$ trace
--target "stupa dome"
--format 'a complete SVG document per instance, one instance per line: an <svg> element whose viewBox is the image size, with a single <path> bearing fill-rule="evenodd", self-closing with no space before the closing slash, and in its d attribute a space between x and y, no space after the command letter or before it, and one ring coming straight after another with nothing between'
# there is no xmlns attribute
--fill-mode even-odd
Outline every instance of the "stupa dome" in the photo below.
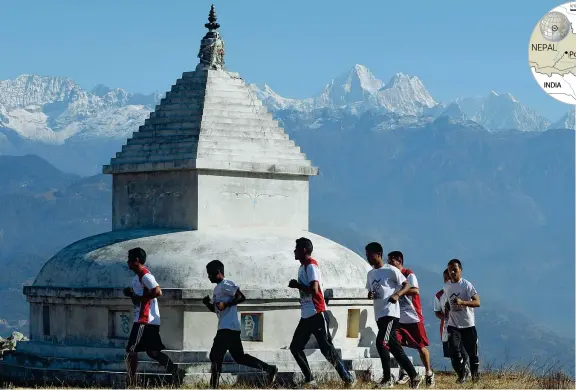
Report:
<svg viewBox="0 0 576 390"><path fill-rule="evenodd" d="M287 282L296 276L299 263L294 258L293 251L296 239L302 236L311 239L314 245L313 257L321 264L324 288L364 289L367 271L369 267L366 261L350 250L326 238L306 231L285 229L224 229L220 228L192 231L157 229L129 229L117 230L83 239L64 248L49 260L40 271L34 283L35 287L95 288L123 288L134 274L126 266L127 250L139 246L147 251L147 265L163 288L193 289L206 290L212 287L206 276L205 265L213 259L220 259L225 265L226 275L237 282L246 290L268 289L273 290L288 290Z"/></svg>

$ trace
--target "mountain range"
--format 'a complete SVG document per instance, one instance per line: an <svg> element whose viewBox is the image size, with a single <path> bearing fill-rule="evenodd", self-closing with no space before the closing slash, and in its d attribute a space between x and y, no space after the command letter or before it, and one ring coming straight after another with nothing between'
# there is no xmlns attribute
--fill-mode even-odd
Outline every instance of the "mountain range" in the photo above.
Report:
<svg viewBox="0 0 576 390"><path fill-rule="evenodd" d="M573 110L556 121L551 121L523 105L511 93L499 93L492 91L481 97L461 97L452 102L437 102L426 89L419 77L397 73L386 83L377 78L364 65L356 65L346 73L329 81L318 96L305 99L284 98L275 92L267 85L252 85L252 91L274 112L290 111L304 119L306 127L314 128L319 123L308 121L333 110L353 115L361 115L367 112L388 116L389 120L378 124L380 129L395 128L407 123L423 126L442 115L463 123L472 122L481 125L490 131L514 130L525 131L542 131L548 129L574 128ZM99 84L88 92L68 78L31 75L21 75L14 79L0 81L0 152L5 154L26 146L43 145L60 145L91 139L125 139L145 120L163 95L159 93L149 94L131 93L119 88L112 89Z"/></svg>
<svg viewBox="0 0 576 390"><path fill-rule="evenodd" d="M403 250L409 266L421 274L425 306L430 306L432 294L440 288L441 274L449 258L460 257L464 266L464 277L474 282L484 302L478 313L484 323L479 329L485 354L500 364L506 349L515 359L540 354L543 359L559 358L573 368L574 288L574 108L557 120L549 120L523 105L509 93L488 92L484 97L463 97L451 102L437 102L417 77L397 73L386 83L376 78L366 67L357 64L350 71L329 81L317 96L306 99L290 99L280 96L267 85L251 85L254 96L261 99L288 133L320 170L320 176L311 179L310 230L341 243L362 254L365 243L375 240L383 243L386 250ZM96 175L147 117L163 94L134 94L100 85L88 92L67 78L25 75L0 83L0 200L7 211L0 213L0 266L3 270L0 291L9 298L0 303L0 328L22 327L28 315L21 291L22 283L30 282L43 263L55 252L75 240L110 229L111 195L109 176Z"/></svg>

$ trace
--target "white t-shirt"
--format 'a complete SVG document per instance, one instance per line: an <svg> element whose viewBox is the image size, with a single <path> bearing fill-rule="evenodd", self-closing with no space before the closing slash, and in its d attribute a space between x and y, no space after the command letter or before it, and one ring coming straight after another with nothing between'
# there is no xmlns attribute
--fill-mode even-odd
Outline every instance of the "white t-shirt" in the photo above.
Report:
<svg viewBox="0 0 576 390"><path fill-rule="evenodd" d="M374 300L374 313L376 319L387 316L398 318L400 317L400 310L398 302L394 303L395 304L388 302L388 299L397 291L401 289L403 283L407 280L398 269L387 264L385 264L380 268L375 268L369 271L367 275L367 282L366 287L369 291L373 291L375 295Z"/></svg>
<svg viewBox="0 0 576 390"><path fill-rule="evenodd" d="M224 310L220 311L215 304L221 302L227 303L231 302L239 288L232 280L224 279L215 286L213 294L213 302L215 305L215 309L218 319L218 329L228 329L237 331L241 330L238 316L237 305L227 306Z"/></svg>
<svg viewBox="0 0 576 390"><path fill-rule="evenodd" d="M302 285L308 287L313 281L317 281L319 285L317 294L307 294L300 290L301 318L308 318L318 313L324 312L326 309L322 286L322 277L321 272L316 261L311 258L309 264L305 266L301 265L298 271L298 282Z"/></svg>
<svg viewBox="0 0 576 390"><path fill-rule="evenodd" d="M441 294L439 298L437 293L434 298L434 311L437 312L441 312L445 317L445 305L447 301L446 296L446 295L442 289ZM448 322L446 318L443 320L442 335L441 333L442 341L443 342L444 342L448 341L448 337L447 330Z"/></svg>
<svg viewBox="0 0 576 390"><path fill-rule="evenodd" d="M475 326L475 322L474 309L470 307L453 304L453 300L457 298L466 301L470 301L473 296L477 293L473 285L465 279L461 278L458 282L454 283L450 281L444 284L444 294L450 305L450 309L448 322L448 326L451 326L459 328L466 328Z"/></svg>
<svg viewBox="0 0 576 390"><path fill-rule="evenodd" d="M419 316L412 297L407 295L403 295L399 300L400 310L400 317L399 322L404 324L415 323L420 322ZM410 273L406 278L412 287L419 288L417 279L414 273Z"/></svg>
<svg viewBox="0 0 576 390"><path fill-rule="evenodd" d="M160 314L157 299L154 298L145 302L141 302L133 305L133 314L134 322L143 324L160 325ZM132 289L137 296L142 296L146 290L146 292L150 291L159 285L152 274L144 267L142 274L134 276L132 283Z"/></svg>

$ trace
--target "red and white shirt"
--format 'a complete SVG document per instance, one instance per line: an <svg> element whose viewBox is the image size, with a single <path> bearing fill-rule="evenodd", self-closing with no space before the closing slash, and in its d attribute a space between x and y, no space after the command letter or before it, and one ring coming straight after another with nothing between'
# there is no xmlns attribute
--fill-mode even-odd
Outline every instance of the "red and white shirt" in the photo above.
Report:
<svg viewBox="0 0 576 390"><path fill-rule="evenodd" d="M141 302L133 305L133 317L135 323L155 325L160 325L160 316L158 304L156 298ZM146 292L150 291L159 285L156 281L153 275L149 272L147 268L142 268L142 272L134 277L132 281L132 288L136 295L141 296Z"/></svg>
<svg viewBox="0 0 576 390"><path fill-rule="evenodd" d="M435 294L434 303L434 311L442 313L443 317L440 323L440 333L442 342L448 342L447 325L448 325L447 316L445 310L445 304L447 303L446 294L444 294L444 290L440 290Z"/></svg>
<svg viewBox="0 0 576 390"><path fill-rule="evenodd" d="M420 294L410 295L412 296L404 295L399 299L400 309L400 317L399 322L404 324L424 322L420 298ZM403 268L401 272L406 278L412 287L418 288L419 287L417 279L414 273L409 269Z"/></svg>
<svg viewBox="0 0 576 390"><path fill-rule="evenodd" d="M317 281L319 285L317 294L307 294L300 290L301 318L308 318L318 313L324 312L326 309L322 286L322 279L321 272L315 259L310 258L308 265L301 265L298 272L298 282L308 288L313 281Z"/></svg>

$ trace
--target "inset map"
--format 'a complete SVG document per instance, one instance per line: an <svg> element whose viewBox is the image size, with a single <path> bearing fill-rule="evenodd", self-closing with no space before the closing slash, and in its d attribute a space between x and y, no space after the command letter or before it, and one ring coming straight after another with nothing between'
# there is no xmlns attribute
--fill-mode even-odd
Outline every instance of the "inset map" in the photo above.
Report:
<svg viewBox="0 0 576 390"><path fill-rule="evenodd" d="M532 33L529 44L529 62L533 76L542 89L551 96L560 101L569 104L576 105L576 3L572 2L558 6L546 14L538 23Z"/></svg>

